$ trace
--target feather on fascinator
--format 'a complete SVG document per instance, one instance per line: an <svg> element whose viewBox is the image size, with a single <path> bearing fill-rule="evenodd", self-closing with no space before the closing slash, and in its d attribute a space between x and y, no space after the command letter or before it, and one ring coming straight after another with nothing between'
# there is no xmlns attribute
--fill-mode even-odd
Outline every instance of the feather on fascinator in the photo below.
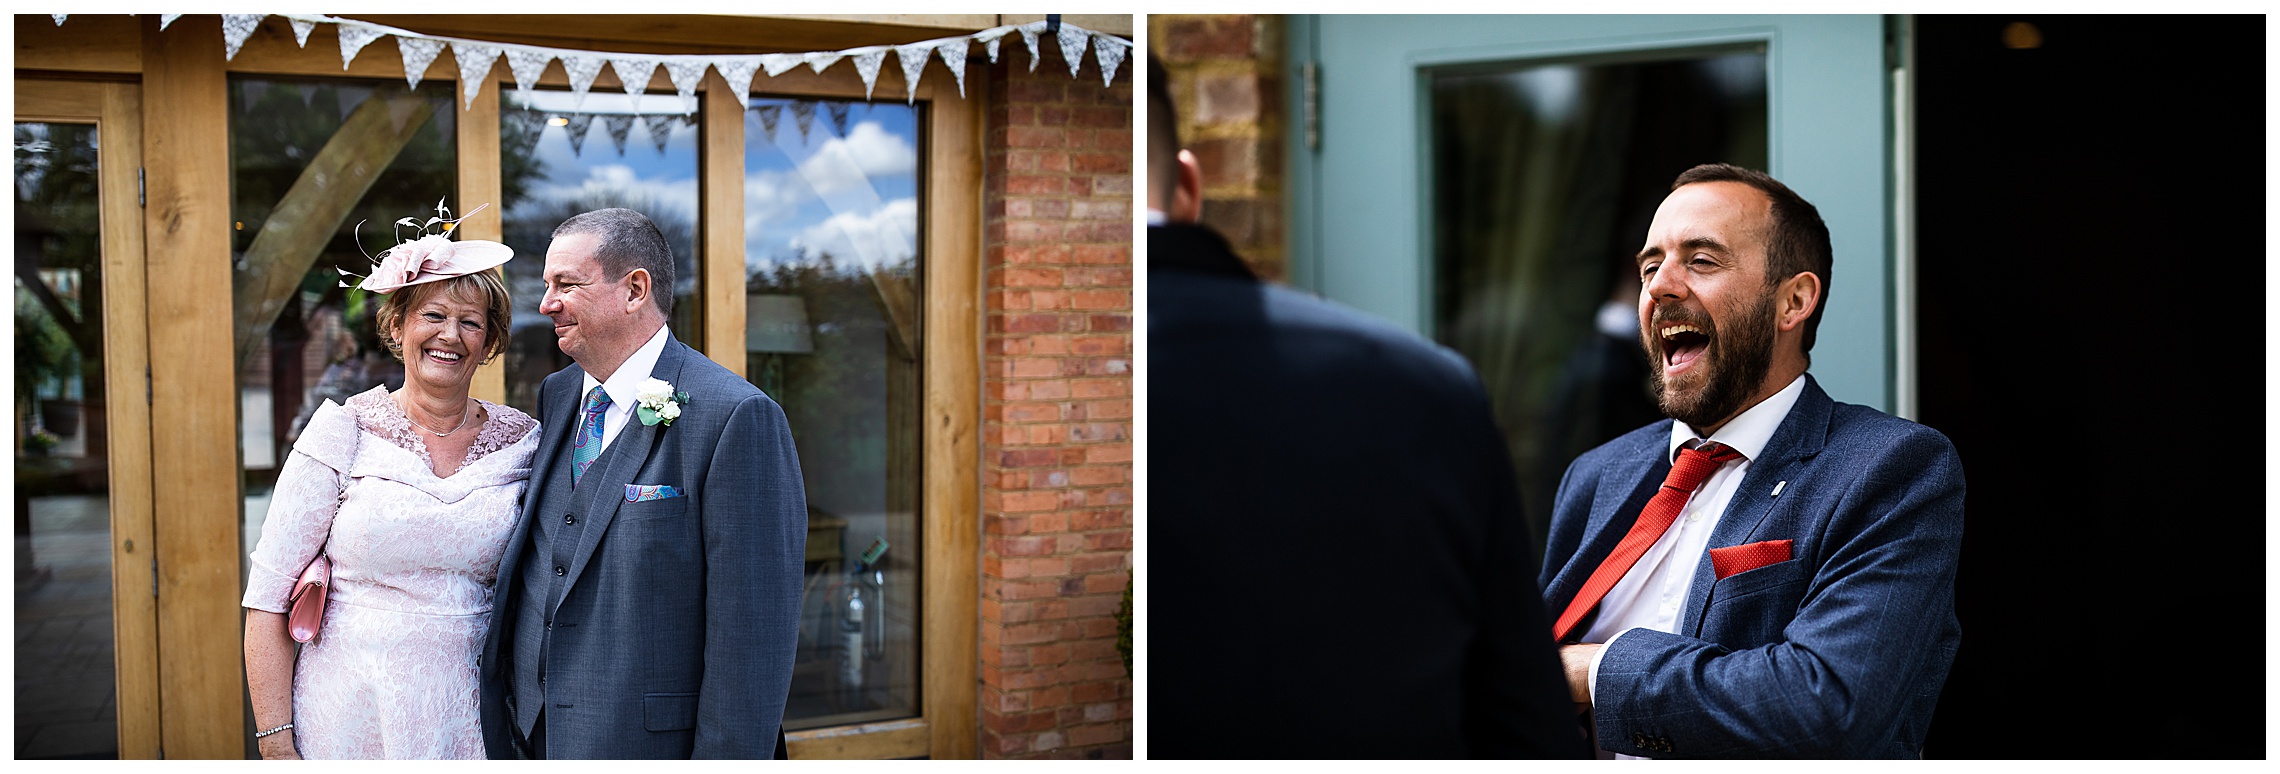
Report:
<svg viewBox="0 0 2280 774"><path fill-rule="evenodd" d="M501 243L483 240L452 241L447 237L461 221L483 210L487 203L459 218L450 218L448 208L439 200L436 215L419 224L410 216L396 221L396 227L412 227L424 235L389 248L378 256L372 273L355 286L361 289L385 295L403 287L462 276L500 266L513 257L512 249ZM432 234L423 233L439 224L443 224L442 231ZM354 276L341 269L343 276Z"/></svg>

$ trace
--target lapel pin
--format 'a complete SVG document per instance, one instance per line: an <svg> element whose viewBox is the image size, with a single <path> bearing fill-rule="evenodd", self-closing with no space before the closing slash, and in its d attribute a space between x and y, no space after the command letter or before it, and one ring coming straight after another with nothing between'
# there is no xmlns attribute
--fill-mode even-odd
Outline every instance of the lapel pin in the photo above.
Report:
<svg viewBox="0 0 2280 774"><path fill-rule="evenodd" d="M1782 491L1786 483L1786 479L1778 482L1772 491L1771 496L1778 497Z"/></svg>

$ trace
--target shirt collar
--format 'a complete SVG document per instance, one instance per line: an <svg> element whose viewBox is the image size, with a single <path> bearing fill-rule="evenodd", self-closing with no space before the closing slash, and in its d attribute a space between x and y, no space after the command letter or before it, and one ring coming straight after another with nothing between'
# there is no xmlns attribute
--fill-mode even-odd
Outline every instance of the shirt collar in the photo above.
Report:
<svg viewBox="0 0 2280 774"><path fill-rule="evenodd" d="M604 387L611 398L614 407L633 405L637 401L636 391L640 384L650 378L666 344L670 339L669 326L660 326L658 331L620 365L607 383L596 380L591 373L584 373L581 395L590 394L594 386Z"/></svg>
<svg viewBox="0 0 2280 774"><path fill-rule="evenodd" d="M1742 454L1745 459L1754 460L1763 450L1802 394L1805 378L1802 374L1774 395L1742 412L1723 426L1709 439L1723 444ZM1678 452L1684 444L1697 438L1694 428L1682 421L1673 420L1668 449L1669 458L1675 463Z"/></svg>
<svg viewBox="0 0 2280 774"><path fill-rule="evenodd" d="M1168 224L1168 217L1165 212L1152 208L1146 209L1146 225L1152 227L1162 226Z"/></svg>

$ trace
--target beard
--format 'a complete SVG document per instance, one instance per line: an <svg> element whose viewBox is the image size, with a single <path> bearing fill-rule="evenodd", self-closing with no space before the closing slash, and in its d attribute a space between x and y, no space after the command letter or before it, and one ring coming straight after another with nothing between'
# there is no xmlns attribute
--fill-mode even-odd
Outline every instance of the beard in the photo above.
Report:
<svg viewBox="0 0 2280 774"><path fill-rule="evenodd" d="M1774 293L1768 291L1734 317L1730 331L1719 328L1707 315L1670 307L1659 307L1652 323L1642 333L1650 359L1650 380L1658 406L1664 414L1698 429L1719 424L1737 414L1769 374L1775 346ZM1701 385L1692 391L1667 383L1664 376L1665 361L1664 344L1657 332L1667 323L1688 323L1709 333L1709 346L1701 357L1703 368L1697 378L1688 380Z"/></svg>

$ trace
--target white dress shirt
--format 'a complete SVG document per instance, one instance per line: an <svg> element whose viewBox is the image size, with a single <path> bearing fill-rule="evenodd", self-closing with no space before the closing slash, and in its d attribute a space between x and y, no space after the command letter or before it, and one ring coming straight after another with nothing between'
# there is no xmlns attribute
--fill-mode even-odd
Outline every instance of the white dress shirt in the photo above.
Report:
<svg viewBox="0 0 2280 774"><path fill-rule="evenodd" d="M1580 642L1611 644L1624 633L1636 627L1674 634L1694 577L1715 527L1753 463L1801 396L1805 381L1802 374L1776 394L1737 415L1707 440L1719 442L1742 454L1742 459L1728 462L1712 473L1688 500L1675 523L1638 559L1602 600L1597 617ZM1692 426L1674 420L1666 452L1674 463L1681 446L1699 437ZM1597 704L1596 684L1599 662L1608 650L1604 646L1594 657L1588 676L1589 688Z"/></svg>
<svg viewBox="0 0 2280 774"><path fill-rule="evenodd" d="M611 400L611 405L604 415L604 432L599 452L607 449L609 444L625 425L637 406L637 390L642 383L649 379L670 335L668 326L660 326L658 332L631 355L613 373L607 382L598 381L590 372L584 374L582 387L578 396L579 406L574 411L583 412L585 397L597 386L604 387ZM582 415L574 421L584 421Z"/></svg>

